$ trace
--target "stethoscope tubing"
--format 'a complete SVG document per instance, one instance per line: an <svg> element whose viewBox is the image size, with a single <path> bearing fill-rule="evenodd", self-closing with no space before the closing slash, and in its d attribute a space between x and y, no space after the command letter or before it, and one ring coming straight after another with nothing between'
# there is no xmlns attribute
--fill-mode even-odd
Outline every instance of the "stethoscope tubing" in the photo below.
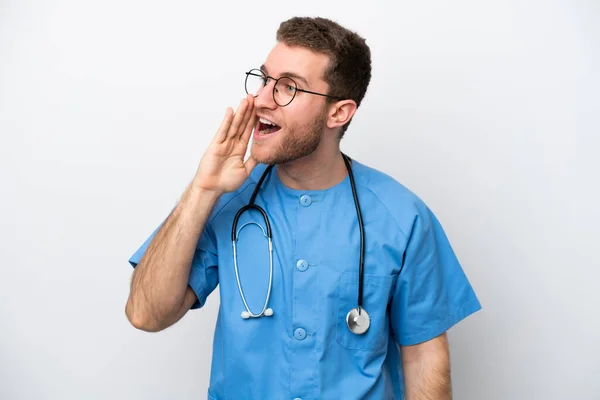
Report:
<svg viewBox="0 0 600 400"><path fill-rule="evenodd" d="M364 262L364 256L365 248L364 250L365 239L364 226L360 207L353 174L349 159L349 157L343 154L344 161L348 170L354 201L355 206L357 214L360 236L360 247L359 270L358 302L358 312L360 316L362 310L363 290Z"/></svg>
<svg viewBox="0 0 600 400"><path fill-rule="evenodd" d="M273 314L272 310L267 308L271 293L273 274L273 257L272 232L268 216L264 209L254 203L259 190L264 180L274 166L270 164L263 173L253 192L248 204L242 207L235 216L232 226L232 241L236 278L239 291L246 310L242 315L243 318L256 318L265 315L269 316ZM259 226L268 240L269 246L270 269L269 278L269 285L266 299L262 310L258 315L251 312L244 295L239 275L237 259L237 249L236 245L239 236L239 232L248 224L255 224ZM358 197L353 172L350 163L350 158L346 155L342 153L343 158L348 172L359 225L360 237L359 278L357 308L349 311L347 318L347 324L351 331L362 334L368 329L369 323L369 315L365 310L364 317L361 314L363 310L363 291L364 269L365 238L364 225ZM251 209L255 209L261 213L265 223L266 231L257 222L249 222L243 225L237 231L237 227L239 219L244 212ZM366 326L361 322L355 321L366 321Z"/></svg>
<svg viewBox="0 0 600 400"><path fill-rule="evenodd" d="M248 314L248 318L256 318L264 315L267 309L272 287L273 269L273 252L272 239L264 230L260 225L254 222L249 222L242 225L237 232L237 237L239 237L239 232L246 226L252 224L258 225L268 240L269 254L269 284L266 298L262 310L259 314L254 314L250 309L245 298L241 285L237 260L237 245L236 247L237 239L232 242L234 261L234 266L238 288L243 302Z"/></svg>

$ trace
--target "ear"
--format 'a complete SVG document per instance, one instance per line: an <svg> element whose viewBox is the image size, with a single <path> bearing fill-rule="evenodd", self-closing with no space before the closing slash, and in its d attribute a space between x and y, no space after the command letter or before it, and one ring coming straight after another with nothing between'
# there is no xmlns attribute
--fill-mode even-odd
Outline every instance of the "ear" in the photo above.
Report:
<svg viewBox="0 0 600 400"><path fill-rule="evenodd" d="M356 101L350 100L343 100L332 104L328 114L327 125L328 128L334 128L342 126L349 122L354 115L357 109Z"/></svg>

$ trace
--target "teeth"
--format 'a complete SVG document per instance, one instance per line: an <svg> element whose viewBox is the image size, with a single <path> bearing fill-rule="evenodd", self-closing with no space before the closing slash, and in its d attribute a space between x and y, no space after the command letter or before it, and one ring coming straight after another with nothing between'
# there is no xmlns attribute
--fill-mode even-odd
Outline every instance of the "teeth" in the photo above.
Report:
<svg viewBox="0 0 600 400"><path fill-rule="evenodd" d="M261 123L270 125L275 126L277 125L272 122L263 118L261 118L259 119Z"/></svg>

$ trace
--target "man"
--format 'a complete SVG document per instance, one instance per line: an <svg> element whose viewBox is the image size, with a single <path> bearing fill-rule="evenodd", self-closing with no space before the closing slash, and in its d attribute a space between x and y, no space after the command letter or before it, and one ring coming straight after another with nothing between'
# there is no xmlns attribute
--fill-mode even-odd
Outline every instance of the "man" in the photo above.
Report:
<svg viewBox="0 0 600 400"><path fill-rule="evenodd" d="M167 328L181 319L188 310L202 307L210 293L220 284L220 308L214 338L209 400L236 399L451 399L451 384L446 330L481 307L436 217L418 197L390 177L347 157L340 150L339 142L366 93L371 74L370 50L361 37L329 20L318 18L293 18L281 24L277 34L277 43L261 68L246 72L246 96L235 112L229 108L180 203L129 260L135 268L125 313L136 328L153 332ZM236 216L251 200L265 212L252 208ZM244 159L252 135L251 157Z"/></svg>

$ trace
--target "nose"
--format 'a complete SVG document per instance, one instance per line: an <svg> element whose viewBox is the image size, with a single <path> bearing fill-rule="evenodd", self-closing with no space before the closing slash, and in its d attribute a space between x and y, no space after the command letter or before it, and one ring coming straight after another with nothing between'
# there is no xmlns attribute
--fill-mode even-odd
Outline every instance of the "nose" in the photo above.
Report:
<svg viewBox="0 0 600 400"><path fill-rule="evenodd" d="M268 109L273 110L278 107L274 100L273 95L273 86L275 85L275 81L269 78L267 84L260 90L258 94L254 100L255 108L257 109L264 108Z"/></svg>

